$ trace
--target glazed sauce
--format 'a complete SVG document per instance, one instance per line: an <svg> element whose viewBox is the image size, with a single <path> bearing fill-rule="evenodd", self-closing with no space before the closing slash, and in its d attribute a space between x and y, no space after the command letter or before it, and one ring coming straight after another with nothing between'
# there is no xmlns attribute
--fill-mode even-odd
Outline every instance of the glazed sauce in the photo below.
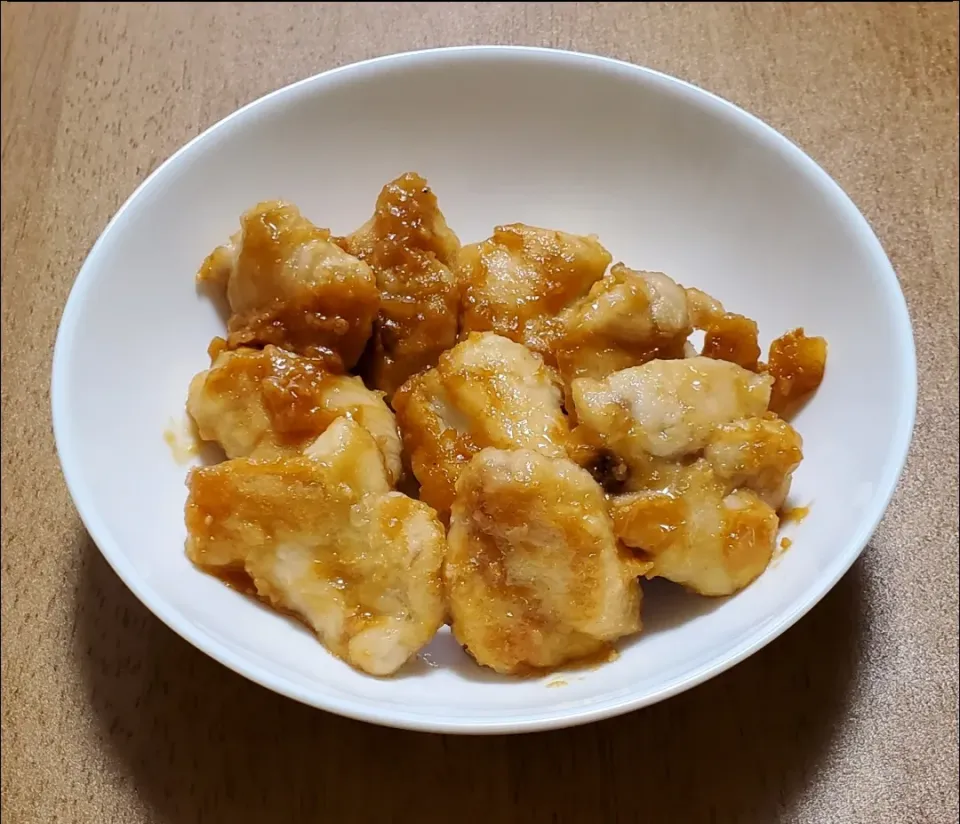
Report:
<svg viewBox="0 0 960 824"><path fill-rule="evenodd" d="M827 349L826 339L819 337L807 337L802 328L797 328L772 342L766 369L774 378L769 409L780 415L788 413L801 401L818 388L824 377Z"/></svg>
<svg viewBox="0 0 960 824"><path fill-rule="evenodd" d="M705 336L702 352L704 356L735 363L751 371L757 371L761 351L758 342L758 328L755 321L738 314L726 313L720 316L711 318L706 322L704 330Z"/></svg>
<svg viewBox="0 0 960 824"><path fill-rule="evenodd" d="M380 295L380 306L372 337L362 364L362 370L370 386L383 391L390 397L413 374L435 365L440 354L456 344L458 328L459 291L453 270L459 251L459 241L447 225L437 205L436 196L421 176L408 173L386 185L379 195L373 218L351 236L335 239L340 247L369 264L375 274Z"/></svg>

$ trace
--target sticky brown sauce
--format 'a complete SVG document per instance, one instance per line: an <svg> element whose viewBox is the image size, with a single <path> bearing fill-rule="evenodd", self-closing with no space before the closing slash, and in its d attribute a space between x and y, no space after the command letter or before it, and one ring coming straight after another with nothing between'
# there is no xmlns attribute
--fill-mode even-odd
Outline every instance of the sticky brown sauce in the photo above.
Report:
<svg viewBox="0 0 960 824"><path fill-rule="evenodd" d="M214 338L208 350L212 362L225 350L252 347L250 369L277 439L295 444L320 434L344 409L329 410L324 402L332 375L342 375L364 354L361 371L368 383L392 393L412 374L437 363L457 339L459 303L466 331L494 330L541 352L565 379L637 365L655 358L683 357L686 337L644 346L614 336L579 340L576 328L567 333L556 316L569 306L581 307L610 264L610 255L597 243L519 224L497 227L491 239L463 249L443 220L432 192L420 176L408 173L383 188L372 219L351 236L336 239L301 216L296 208L282 203L263 204L242 217L242 247L235 262L226 246L212 253L199 276L220 282L228 265L248 269L245 277L268 285L282 277L282 264L304 244L327 239L367 264L377 280L289 293L274 288L272 299L230 317L227 339ZM772 342L767 364L761 363L756 322L718 307L713 313L704 308L698 327L705 333L702 354L773 376L770 411L785 416L820 385L825 371L826 341L796 329ZM243 504L251 506L250 520L268 522L281 516L246 499L244 471L261 478L273 472L268 462L246 470L190 473L191 497L185 514L189 533L202 539L216 539L219 527ZM684 527L683 489L651 495L639 506L622 512L617 534L653 551L666 547ZM600 444L577 441L576 431L570 437L570 456L587 469L607 494L618 495L630 489L659 490L666 481L657 465L631 468ZM477 432L434 441L435 467L419 467L425 491L449 504L455 480L446 476L445 463L463 464L487 441ZM333 555L317 573L342 583L357 599L347 621L352 633L377 617L364 606L363 582L351 577L350 565ZM529 677L551 676L547 688L567 686L563 673L595 669L619 657L612 644L550 669L530 669L518 674ZM177 463L185 463L198 454L199 440L192 424L171 423L162 435ZM380 511L382 537L389 542L399 541L412 499L399 497ZM284 481L292 496L282 507L305 505L296 495L316 483L313 462L292 460ZM729 523L728 543L737 545L777 524L745 514ZM479 560L489 586L504 588L502 549L489 539ZM491 275L511 269L529 281L526 295L504 304ZM235 590L256 597L256 584L243 568L204 568ZM810 506L785 508L780 514L780 525L803 522ZM523 522L523 505L489 517L499 523ZM290 352L268 354L260 349L272 344ZM781 536L778 549L785 552L794 541ZM503 404L495 395L489 399L491 412ZM359 407L345 413L358 420L364 411ZM404 392L396 398L401 419Z"/></svg>

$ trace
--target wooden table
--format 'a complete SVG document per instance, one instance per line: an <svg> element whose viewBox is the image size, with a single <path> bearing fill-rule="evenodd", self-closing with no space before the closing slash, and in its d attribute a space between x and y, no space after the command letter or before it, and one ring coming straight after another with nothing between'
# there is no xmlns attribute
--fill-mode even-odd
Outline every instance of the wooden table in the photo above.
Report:
<svg viewBox="0 0 960 824"><path fill-rule="evenodd" d="M958 724L958 5L549 4L4 4L2 11L2 445L2 705L4 822L430 822L863 822L867 824L958 821ZM509 738L451 738L386 730L337 718L271 694L224 669L168 631L129 593L101 559L74 512L58 468L47 412L50 360L57 323L74 275L105 222L141 179L178 146L241 104L288 82L336 65L399 50L463 43L537 44L613 55L688 79L752 111L802 145L850 193L877 231L901 279L914 319L920 370L919 418L909 465L889 513L860 561L821 605L779 640L734 670L682 696L623 718L568 731Z"/></svg>

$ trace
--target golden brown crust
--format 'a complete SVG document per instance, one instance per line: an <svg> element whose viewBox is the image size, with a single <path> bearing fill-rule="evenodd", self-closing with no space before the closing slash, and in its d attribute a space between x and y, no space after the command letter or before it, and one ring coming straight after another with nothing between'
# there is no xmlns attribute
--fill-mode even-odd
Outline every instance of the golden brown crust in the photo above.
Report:
<svg viewBox="0 0 960 824"><path fill-rule="evenodd" d="M191 472L186 512L188 556L203 569L307 623L332 652L371 675L391 674L432 637L448 609L455 636L481 664L507 674L535 672L608 651L616 638L640 630L638 575L662 576L707 596L733 593L760 575L772 556L780 510L803 452L800 437L782 417L822 382L827 344L796 329L772 343L768 365L761 364L757 324L699 290L681 287L663 273L636 271L616 263L596 239L519 224L498 226L488 240L461 248L425 179L409 172L383 186L371 218L348 237L334 238L284 202L262 202L242 216L240 231L205 259L197 280L223 292L231 309L226 338L210 342L211 368L193 379L188 406L202 437L220 442L231 460ZM701 354L687 340L693 328L705 332ZM425 503L391 490L400 483Z"/></svg>
<svg viewBox="0 0 960 824"><path fill-rule="evenodd" d="M709 318L704 327L705 337L702 352L704 356L731 362L756 372L761 352L758 341L758 327L755 321L741 315L729 313Z"/></svg>
<svg viewBox="0 0 960 824"><path fill-rule="evenodd" d="M561 392L554 372L544 365L542 359L519 344L493 333L474 334L441 356L437 366L410 379L392 398L397 418L414 473L421 485L421 498L444 515L452 504L456 480L469 458L484 447L531 448L552 456L564 456L569 432L561 407Z"/></svg>
<svg viewBox="0 0 960 824"><path fill-rule="evenodd" d="M461 337L472 332L492 331L525 345L549 359L553 341L559 330L556 317L574 301L586 295L592 285L602 277L612 258L594 237L581 236L519 224L497 226L491 239L462 248L457 275L461 290Z"/></svg>
<svg viewBox="0 0 960 824"><path fill-rule="evenodd" d="M449 228L437 204L436 197L422 176L409 172L386 185L379 195L373 217L352 235L337 241L345 250L369 264L375 274L381 299L379 312L363 367L369 384L391 396L408 377L436 364L440 354L453 346L457 340L459 295L454 269L460 247L457 237Z"/></svg>
<svg viewBox="0 0 960 824"><path fill-rule="evenodd" d="M453 633L478 662L499 672L515 674L553 667L598 652L617 638L640 630L640 591L635 578L639 570L616 542L601 490L586 472L565 458L551 459L531 451L485 449L473 458L458 481L444 570Z"/></svg>
<svg viewBox="0 0 960 824"><path fill-rule="evenodd" d="M394 417L379 393L367 389L359 378L330 372L324 360L299 356L269 344L262 350L246 348L225 351L218 345L211 347L214 357L210 369L198 374L191 383L187 409L197 426L201 439L219 442L228 458L241 457L270 458L285 454L296 454L323 432L339 417L350 417L373 435L384 457L392 482L397 480L401 472L401 444Z"/></svg>
<svg viewBox="0 0 960 824"><path fill-rule="evenodd" d="M211 573L251 588L274 607L302 618L329 650L358 668L375 675L391 674L432 637L444 619L440 569L445 549L444 531L432 509L390 489L379 453L371 436L349 419L340 419L314 445L310 454L263 461L237 459L191 471L185 517L188 532L187 553L193 562Z"/></svg>
<svg viewBox="0 0 960 824"><path fill-rule="evenodd" d="M240 231L228 245L214 250L201 267L197 280L224 286L232 314L228 322L227 344L232 348L273 344L304 354L336 352L347 369L356 363L366 344L380 303L374 274L367 265L332 243L329 231L312 225L294 206L280 202L264 202L242 215Z"/></svg>
<svg viewBox="0 0 960 824"><path fill-rule="evenodd" d="M553 344L553 356L568 392L572 381L581 377L602 378L616 371L658 359L680 358L684 356L686 341L691 331L686 296L683 289L662 273L634 271L619 262L590 288L589 293L570 307L559 318L559 333Z"/></svg>
<svg viewBox="0 0 960 824"><path fill-rule="evenodd" d="M728 595L747 585L762 572L771 558L778 521L774 510L784 502L791 476L802 458L800 438L790 425L766 411L770 395L771 377L758 375L732 363L700 357L681 360L655 361L611 375L603 381L580 379L573 384L580 424L575 435L582 446L580 459L612 494L611 507L616 535L651 564L647 576L662 576L705 595Z"/></svg>
<svg viewBox="0 0 960 824"><path fill-rule="evenodd" d="M788 415L800 403L819 387L824 377L827 354L827 343L823 337L807 337L802 328L797 328L773 341L770 348L766 369L774 378L770 409L780 415Z"/></svg>
<svg viewBox="0 0 960 824"><path fill-rule="evenodd" d="M628 546L641 550L641 557L651 563L646 577L665 577L700 594L714 596L728 595L745 587L764 571L772 556L778 523L775 511L748 489L727 493L728 486L716 474L708 462L701 460L680 470L670 487L626 494L610 501L615 534Z"/></svg>

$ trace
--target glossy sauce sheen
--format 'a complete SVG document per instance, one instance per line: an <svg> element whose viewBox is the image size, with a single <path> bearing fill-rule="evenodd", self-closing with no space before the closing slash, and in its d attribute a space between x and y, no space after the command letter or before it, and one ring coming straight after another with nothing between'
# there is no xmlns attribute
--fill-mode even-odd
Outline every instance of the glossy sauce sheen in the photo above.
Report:
<svg viewBox="0 0 960 824"><path fill-rule="evenodd" d="M823 337L807 337L802 328L798 328L775 340L771 345L767 368L775 379L770 407L771 411L780 414L787 414L800 401L806 398L820 386L824 376L827 353L827 343Z"/></svg>
<svg viewBox="0 0 960 824"><path fill-rule="evenodd" d="M374 216L353 235L336 240L342 248L369 264L375 273L380 294L380 307L372 337L361 367L370 385L392 395L409 376L436 364L440 354L455 344L458 331L459 294L454 271L460 247L457 237L447 226L438 208L436 197L423 178L415 174L406 174L384 187L378 199Z"/></svg>
<svg viewBox="0 0 960 824"><path fill-rule="evenodd" d="M366 264L350 256L332 242L330 232L311 224L294 206L280 202L264 202L241 217L241 230L228 247L220 247L205 260L197 280L223 284L232 313L228 323L227 343L231 347L272 344L303 354L336 354L347 368L353 366L362 353L380 302L374 276Z"/></svg>
<svg viewBox="0 0 960 824"><path fill-rule="evenodd" d="M284 202L262 202L242 216L240 232L206 259L197 279L223 290L231 309L226 338L210 343L211 369L194 379L188 405L204 438L219 441L233 460L191 472L186 516L191 560L229 584L305 621L331 651L372 675L390 674L429 640L443 617L441 562L454 635L481 664L513 675L536 674L576 661L588 666L615 656L614 640L639 630L640 575L665 577L704 595L727 595L749 584L769 564L791 475L802 458L801 438L783 418L821 383L827 344L797 329L775 340L762 364L757 324L699 290L682 287L665 275L617 265L595 238L519 224L497 226L490 239L461 248L425 179L410 172L383 186L370 219L349 236L334 238ZM694 328L705 332L701 353L687 339ZM401 434L413 477L402 478ZM391 491L398 483L425 502ZM799 520L801 509L784 509L782 518Z"/></svg>
<svg viewBox="0 0 960 824"><path fill-rule="evenodd" d="M559 332L556 316L573 301L587 294L592 284L602 277L612 258L596 239L518 224L498 226L489 240L462 248L458 276L462 294L461 337L471 332L492 331L526 345L549 359L551 355L551 344Z"/></svg>

